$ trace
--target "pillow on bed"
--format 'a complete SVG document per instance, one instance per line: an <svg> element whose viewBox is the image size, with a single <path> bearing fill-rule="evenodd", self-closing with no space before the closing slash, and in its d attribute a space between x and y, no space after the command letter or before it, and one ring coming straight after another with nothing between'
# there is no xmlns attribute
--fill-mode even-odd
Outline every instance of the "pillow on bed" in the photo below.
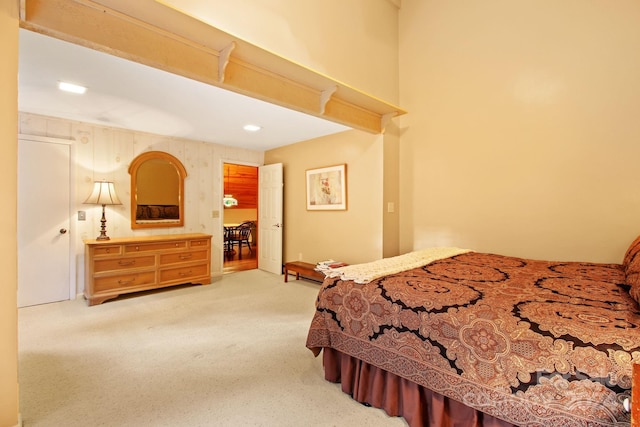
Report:
<svg viewBox="0 0 640 427"><path fill-rule="evenodd" d="M630 274L627 274L627 280L626 278L627 283L630 287L629 292L630 296L640 304L640 272L636 271Z"/></svg>
<svg viewBox="0 0 640 427"><path fill-rule="evenodd" d="M640 235L629 247L623 260L623 266L626 277L626 282L630 287L629 293L636 301L640 303Z"/></svg>

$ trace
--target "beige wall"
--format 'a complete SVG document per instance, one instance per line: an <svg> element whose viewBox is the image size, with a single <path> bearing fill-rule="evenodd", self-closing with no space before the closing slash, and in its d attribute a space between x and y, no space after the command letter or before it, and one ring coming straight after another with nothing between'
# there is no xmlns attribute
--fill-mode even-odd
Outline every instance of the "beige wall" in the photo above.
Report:
<svg viewBox="0 0 640 427"><path fill-rule="evenodd" d="M162 3L174 6L222 30L263 48L350 85L360 90L392 103L398 100L398 55L397 48L398 26L396 0L233 0L162 0Z"/></svg>
<svg viewBox="0 0 640 427"><path fill-rule="evenodd" d="M262 165L264 156L261 152L190 140L156 135L25 113L19 113L19 133L71 140L73 169L72 174L75 178L75 186L71 192L74 202L71 228L72 244L75 250L77 290L80 294L84 288L84 239L94 239L100 232L101 207L82 204L91 191L93 181L105 179L114 181L117 193L123 205L106 206L107 235L111 237L137 236L202 232L213 235L211 271L214 276L222 275L223 265L223 235L222 228L223 214L222 197L223 177L222 166L225 161L232 161L258 165ZM183 164L187 172L184 189L184 226L164 228L132 230L130 226L131 212L131 199L129 165L138 154L150 150L164 151L178 158ZM79 210L87 211L87 221L78 221L75 213ZM213 210L218 212L218 218L212 218Z"/></svg>
<svg viewBox="0 0 640 427"><path fill-rule="evenodd" d="M284 177L284 261L302 260L313 263L331 258L351 263L370 261L381 257L383 244L382 221L383 139L381 135L371 135L362 131L351 130L334 135L287 146L268 151L265 155L265 164L283 163ZM347 211L306 211L306 170L342 164L347 164Z"/></svg>
<svg viewBox="0 0 640 427"><path fill-rule="evenodd" d="M226 224L237 224L241 223L245 221L253 221L257 220L258 216L257 209L247 209L237 208L224 208L223 215L224 215L223 222Z"/></svg>
<svg viewBox="0 0 640 427"><path fill-rule="evenodd" d="M634 0L577 2L509 2L489 0L478 3L424 0L404 0L400 14L401 105L411 113L401 119L401 202L401 247L403 251L437 245L455 245L479 250L545 259L620 262L626 248L640 231L640 176L637 172L640 155L640 25L640 3Z"/></svg>
<svg viewBox="0 0 640 427"><path fill-rule="evenodd" d="M0 142L2 146L2 156L0 156L0 192L3 196L4 206L0 213L0 222L3 226L3 236L0 240L0 417L0 426L5 427L17 425L18 421L17 304L17 137L17 78L18 56L18 1L2 0L0 4L0 50L2 57L0 64Z"/></svg>
<svg viewBox="0 0 640 427"><path fill-rule="evenodd" d="M399 130L394 122L388 125L383 138L383 202L381 207L383 214L383 257L397 256L400 252L400 221L399 214L401 206L399 197L400 173L399 155L400 145Z"/></svg>

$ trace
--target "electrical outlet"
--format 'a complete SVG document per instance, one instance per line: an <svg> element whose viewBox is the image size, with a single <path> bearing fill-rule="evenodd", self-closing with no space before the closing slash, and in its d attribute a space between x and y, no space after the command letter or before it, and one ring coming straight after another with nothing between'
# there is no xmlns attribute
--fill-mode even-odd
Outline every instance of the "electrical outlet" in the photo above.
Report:
<svg viewBox="0 0 640 427"><path fill-rule="evenodd" d="M84 211L78 211L78 221L85 221L86 219L86 212Z"/></svg>

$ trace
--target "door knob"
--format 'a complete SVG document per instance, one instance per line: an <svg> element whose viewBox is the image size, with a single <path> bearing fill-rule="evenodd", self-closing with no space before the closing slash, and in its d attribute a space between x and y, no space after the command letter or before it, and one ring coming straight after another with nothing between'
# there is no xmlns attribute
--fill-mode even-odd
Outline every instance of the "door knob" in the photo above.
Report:
<svg viewBox="0 0 640 427"><path fill-rule="evenodd" d="M60 234L65 234L67 233L67 229L63 228L62 228L59 230Z"/></svg>

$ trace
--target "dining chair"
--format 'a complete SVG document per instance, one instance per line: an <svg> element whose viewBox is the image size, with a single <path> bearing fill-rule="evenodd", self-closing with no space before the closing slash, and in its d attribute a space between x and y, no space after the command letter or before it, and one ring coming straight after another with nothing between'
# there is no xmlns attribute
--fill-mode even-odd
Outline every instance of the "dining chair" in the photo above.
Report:
<svg viewBox="0 0 640 427"><path fill-rule="evenodd" d="M239 259L242 259L242 250L243 244L246 244L251 254L253 253L252 244L251 246L250 240L252 228L252 221L248 221L240 224L239 226L231 228L228 236L229 237L225 236L225 240L229 242L231 252L235 246L238 246L238 253Z"/></svg>
<svg viewBox="0 0 640 427"><path fill-rule="evenodd" d="M234 231L235 227L228 226L224 226L224 252L226 256L228 256L232 255L233 247L233 242L232 238Z"/></svg>

